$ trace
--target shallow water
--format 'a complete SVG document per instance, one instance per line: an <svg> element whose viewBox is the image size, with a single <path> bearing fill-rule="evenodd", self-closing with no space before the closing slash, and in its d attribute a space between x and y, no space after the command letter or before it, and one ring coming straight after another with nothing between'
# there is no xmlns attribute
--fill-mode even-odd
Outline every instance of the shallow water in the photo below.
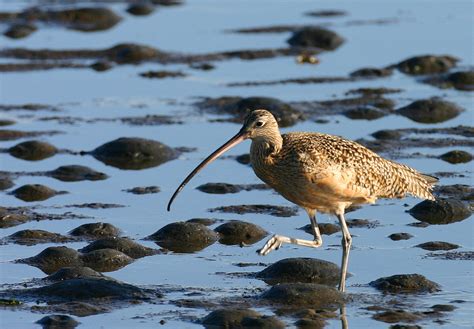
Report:
<svg viewBox="0 0 474 329"><path fill-rule="evenodd" d="M153 248L154 242L139 241L170 222L198 217L248 220L271 232L298 237L310 237L298 228L310 222L303 210L297 217L280 218L262 214L244 215L209 213L207 209L230 204L262 204L291 205L272 191L254 191L223 195L205 194L193 188L209 181L245 184L259 182L250 168L230 159L216 161L193 180L176 200L169 214L164 207L179 182L197 163L239 129L237 124L207 122L211 115L203 115L191 105L199 97L219 97L224 95L277 97L284 101L324 100L343 96L349 89L372 87L403 88L403 93L386 96L396 101L398 108L418 99L439 95L467 110L454 119L435 125L422 125L400 116L389 116L373 121L354 121L341 116L330 116L327 125L306 121L281 131L316 131L338 135L352 139L363 138L378 130L414 127L450 127L473 122L473 93L442 89L417 82L416 78L397 72L386 78L351 83L297 84L249 87L226 87L227 82L272 80L310 76L344 76L361 67L382 67L415 55L430 54L449 54L461 59L459 67L473 67L472 1L458 1L447 5L443 2L408 1L383 3L364 1L353 2L271 1L250 2L188 1L181 6L161 7L147 17L133 17L125 12L126 5L118 4L109 5L125 19L109 31L84 33L53 27L43 27L26 39L16 41L2 37L1 46L62 49L77 48L106 48L119 43L132 41L168 51L196 53L253 48L282 48L290 34L230 34L231 29L282 24L313 24L331 22L331 28L347 40L338 50L319 54L320 65L298 65L293 57L281 57L251 61L233 60L215 62L216 69L209 71L194 70L185 65L160 65L151 63L119 66L101 74L88 69L60 69L22 73L4 73L0 78L0 99L2 104L44 103L59 107L61 112L0 112L0 118L16 120L17 124L6 129L31 130L62 130L63 134L39 138L59 147L76 151L90 150L115 138L133 136L154 139L173 147L186 146L198 149L160 166L138 171L120 170L106 165L89 156L61 154L38 162L23 161L4 153L0 154L1 171L36 171L51 170L61 165L80 164L108 174L110 179L94 182L63 182L47 177L22 176L15 181L15 187L30 183L44 184L52 188L70 192L39 203L47 213L71 211L95 218L32 222L1 230L1 238L22 229L42 229L63 234L82 224L95 221L109 222L121 229L124 235ZM423 257L427 252L413 246L423 242L440 240L462 245L462 251L474 250L472 219L441 226L433 225L423 229L406 225L416 221L404 211L420 201L412 197L402 200L384 200L351 213L346 217L378 220L382 225L374 229L356 228L350 230L354 237L349 267L348 291L353 294L380 295L366 283L381 277L403 273L419 273L443 286L436 294L410 297L415 309L462 300L453 312L447 313L444 325L427 319L418 323L425 327L464 328L473 327L474 287L472 261L449 261ZM263 269L257 266L242 268L232 265L240 262L271 263L288 257L316 257L340 264L340 234L323 236L324 246L319 250L287 245L263 258L254 253L264 241L249 247L225 246L217 243L197 253L157 255L140 259L120 270L107 274L117 279L141 286L177 286L187 288L204 288L205 299L238 296L254 289L267 287L262 281L219 274ZM83 327L155 327L162 318L167 321L163 327L200 327L187 320L192 316L201 317L209 312L203 309L176 308L169 300L184 298L183 293L166 294L163 305L144 304L93 316L78 318ZM16 283L45 276L38 268L10 262L15 259L33 256L52 244L29 246L1 245L1 283ZM86 118L105 118L141 116L147 114L168 114L184 120L184 125L132 126L116 122L80 123L69 125L37 119L56 115ZM440 184L472 184L472 164L451 165L436 158L398 160L427 173L446 171L464 173L466 177L441 178ZM1 327L30 328L43 314L2 309L0 315ZM360 304L347 304L348 323L350 328L387 327L385 323L371 319L372 313L362 310ZM185 71L189 77L163 80L141 78L137 73L160 69ZM86 202L118 203L127 207L111 209L76 209L51 207ZM315 9L344 9L349 16L330 18L312 18L302 14ZM157 184L161 189L159 194L135 195L124 193L123 189ZM346 25L347 21L394 18L396 22L380 25ZM2 0L2 11L22 9L33 3ZM30 205L2 192L1 206L23 206ZM415 237L406 241L392 241L386 237L395 232L408 232ZM434 155L442 154L452 148L432 149L426 148L409 150ZM230 151L230 156L248 152L248 141ZM337 319L328 321L328 328L339 328L342 322ZM319 215L319 222L335 222L335 218ZM19 141L3 141L0 146L6 149ZM72 248L82 248L86 242L67 244ZM272 314L271 309L256 309L266 314Z"/></svg>

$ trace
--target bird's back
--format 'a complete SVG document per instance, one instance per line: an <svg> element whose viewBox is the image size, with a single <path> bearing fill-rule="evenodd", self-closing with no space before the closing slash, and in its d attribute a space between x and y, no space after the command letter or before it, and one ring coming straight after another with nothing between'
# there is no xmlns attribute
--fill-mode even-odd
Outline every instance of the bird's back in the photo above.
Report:
<svg viewBox="0 0 474 329"><path fill-rule="evenodd" d="M331 135L318 133L290 133L282 135L283 141L282 149L268 161L267 170L256 169L256 174L269 184L291 201L306 207L312 206L308 203L311 198L316 199L315 203L324 203L324 198L328 197L328 201L339 201L347 205L355 203L373 203L378 198L401 198L407 194L426 199L434 199L431 190L436 179L430 176L424 175L409 167L383 158L365 147L355 142ZM273 183L285 175L289 178L285 184ZM294 200L307 200L299 203Z"/></svg>

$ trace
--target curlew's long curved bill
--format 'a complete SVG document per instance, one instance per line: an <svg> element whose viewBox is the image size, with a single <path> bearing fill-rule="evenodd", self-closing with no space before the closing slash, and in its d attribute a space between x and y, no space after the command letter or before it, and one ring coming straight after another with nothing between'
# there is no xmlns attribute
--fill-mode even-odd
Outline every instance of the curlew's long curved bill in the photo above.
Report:
<svg viewBox="0 0 474 329"><path fill-rule="evenodd" d="M176 190L173 194L167 206L167 211L170 211L171 205L174 200L178 194L192 178L208 164L213 161L228 150L243 141L248 138L248 133L241 129L237 134L220 147L199 164L183 181Z"/></svg>

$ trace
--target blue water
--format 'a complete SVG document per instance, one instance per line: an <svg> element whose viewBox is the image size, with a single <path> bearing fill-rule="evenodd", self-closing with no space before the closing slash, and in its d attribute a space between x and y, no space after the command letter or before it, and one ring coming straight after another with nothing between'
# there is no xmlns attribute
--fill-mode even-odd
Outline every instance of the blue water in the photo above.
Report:
<svg viewBox="0 0 474 329"><path fill-rule="evenodd" d="M122 42L142 43L167 51L196 53L253 48L282 48L290 34L230 34L231 29L284 24L332 23L331 28L347 40L337 51L320 54L320 65L298 65L293 57L247 61L235 60L216 62L216 69L209 71L192 70L185 65L166 65L149 64L119 66L105 73L70 69L4 74L0 75L0 99L3 104L43 103L58 106L63 112L2 112L0 118L17 120L12 129L27 130L62 130L64 134L40 138L60 148L90 150L117 137L134 136L155 139L168 145L194 147L198 150L157 167L138 171L125 171L107 166L89 156L58 155L40 162L28 162L0 153L0 169L10 171L50 170L64 164L83 164L108 174L110 178L104 181L68 183L45 177L22 177L15 181L16 186L34 182L70 192L41 202L44 207L91 202L118 203L128 207L102 210L78 209L74 212L96 217L96 221L109 222L123 230L124 235L139 240L171 222L196 217L213 217L251 221L271 232L298 237L310 237L297 228L310 222L302 210L298 217L280 218L264 215L210 214L207 209L224 205L261 203L291 205L272 191L256 191L225 195L207 195L193 188L207 182L258 183L251 169L232 160L219 160L198 175L179 196L171 213L166 212L165 205L179 182L197 163L239 129L239 125L228 123L211 123L191 105L199 97L218 97L226 95L276 97L285 101L322 100L343 96L347 90L362 87L403 88L403 93L388 95L401 107L416 99L439 96L456 103L466 110L456 118L438 125L421 125L404 118L392 116L373 121L353 121L340 116L328 117L330 123L303 122L282 131L316 131L344 136L353 139L366 137L381 128L442 127L473 124L473 93L439 89L417 82L414 78L398 73L383 79L353 83L260 86L256 87L225 87L228 82L281 79L310 76L344 76L356 69L369 66L381 67L420 54L448 54L460 58L460 67L473 66L473 3L469 1L398 1L383 2L371 1L195 1L191 0L179 7L161 7L148 17L132 17L125 12L125 4L109 5L125 19L114 28L105 32L83 33L55 27L42 28L24 40L1 39L1 47L18 47L64 49L77 48L106 48ZM440 240L462 245L462 251L473 251L474 228L471 219L449 225L418 228L405 225L414 221L405 211L404 203L414 206L419 200L409 198L402 200L384 200L349 214L347 218L363 218L379 220L383 226L373 229L351 229L354 236L349 268L353 275L348 281L348 291L355 294L378 295L373 289L361 286L379 277L402 273L419 273L442 285L442 291L432 295L413 298L415 305L426 307L459 299L467 301L446 316L444 325L427 321L419 323L424 327L470 328L474 325L472 313L474 287L472 262L424 259L425 251L411 246L427 241ZM339 235L323 236L325 246L317 250L287 245L263 258L254 253L263 242L247 248L215 244L195 254L170 254L143 258L120 270L107 274L117 279L141 286L167 285L189 287L218 288L208 293L208 298L239 295L256 287L267 287L262 281L223 276L215 272L258 271L260 267L239 268L231 265L240 262L273 262L290 257L316 257L339 264L341 255ZM182 320L173 313L177 309L166 301L184 297L176 294L166 297L163 305L144 304L100 315L79 318L83 328L110 327L112 323L115 328L154 327L164 317L167 328L190 328L199 326ZM53 121L37 121L42 117L57 115L97 118L140 116L147 114L181 115L186 122L182 125L150 126L135 127L119 123L104 123L60 125ZM14 259L33 256L51 244L33 246L1 245L1 283L17 283L45 275L34 267L10 263ZM403 159L399 161L428 173L452 171L465 173L465 178L442 178L440 184L472 184L472 164L451 165L437 159ZM1 230L1 238L22 229L42 229L63 234L93 219L32 222ZM1 310L1 328L29 328L44 315L26 312ZM347 305L348 320L350 328L387 327L385 323L375 321L357 305ZM155 80L141 78L137 74L151 69L182 70L190 75L186 78ZM302 13L318 9L344 9L349 16L330 18L311 18ZM160 185L161 193L138 196L125 193L121 189L149 185ZM398 22L382 25L347 26L347 21L395 18ZM35 2L1 0L2 11L22 9ZM2 192L1 206L23 206L28 204ZM395 232L407 232L415 236L411 240L394 242L386 237ZM201 309L178 309L185 314L200 317L208 313ZM248 152L248 141L228 152L234 155ZM451 149L412 149L435 156ZM329 328L340 328L338 319L327 322ZM63 212L70 209L45 208L44 212ZM319 222L334 222L333 218L319 216ZM15 145L18 141L0 143L1 148ZM69 248L80 248L86 243L70 243ZM257 309L271 315L271 309ZM150 247L154 243L138 241Z"/></svg>

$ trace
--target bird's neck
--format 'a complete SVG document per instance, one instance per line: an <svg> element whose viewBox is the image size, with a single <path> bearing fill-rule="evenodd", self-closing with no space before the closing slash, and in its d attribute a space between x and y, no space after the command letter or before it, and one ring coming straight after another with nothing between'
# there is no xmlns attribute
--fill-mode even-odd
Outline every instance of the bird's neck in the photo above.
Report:
<svg viewBox="0 0 474 329"><path fill-rule="evenodd" d="M256 160L258 159L263 160L274 156L278 154L282 148L283 144L283 139L280 133L274 134L269 136L265 136L259 137L252 139L251 150L251 157Z"/></svg>

